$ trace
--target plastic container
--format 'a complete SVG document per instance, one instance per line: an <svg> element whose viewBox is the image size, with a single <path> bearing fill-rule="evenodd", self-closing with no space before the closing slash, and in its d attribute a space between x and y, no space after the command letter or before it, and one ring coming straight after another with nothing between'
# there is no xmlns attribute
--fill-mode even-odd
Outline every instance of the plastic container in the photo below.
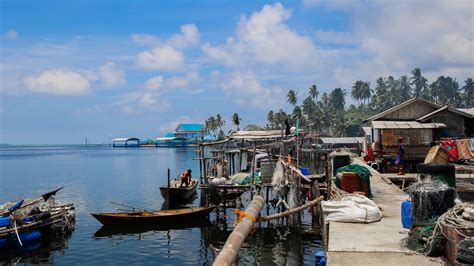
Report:
<svg viewBox="0 0 474 266"><path fill-rule="evenodd" d="M317 251L315 254L315 266L322 266L326 265L326 257L324 251Z"/></svg>
<svg viewBox="0 0 474 266"><path fill-rule="evenodd" d="M411 201L407 200L406 200L402 202L401 207L401 219L403 228L410 229L412 224L412 205Z"/></svg>
<svg viewBox="0 0 474 266"><path fill-rule="evenodd" d="M341 189L349 193L358 192L363 192L363 194L367 197L368 197L369 185L368 180L361 185L360 177L359 177L357 173L351 172L342 172L342 177L340 183Z"/></svg>
<svg viewBox="0 0 474 266"><path fill-rule="evenodd" d="M309 175L310 175L310 171L309 168L301 167L300 169L302 174L306 176Z"/></svg>

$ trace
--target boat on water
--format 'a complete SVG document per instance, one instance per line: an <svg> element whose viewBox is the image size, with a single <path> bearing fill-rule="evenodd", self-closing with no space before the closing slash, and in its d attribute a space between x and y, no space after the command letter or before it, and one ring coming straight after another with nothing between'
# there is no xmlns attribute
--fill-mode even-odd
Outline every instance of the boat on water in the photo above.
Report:
<svg viewBox="0 0 474 266"><path fill-rule="evenodd" d="M136 224L167 223L177 222L187 220L196 220L206 218L215 207L216 206L211 206L207 207L198 207L168 210L154 211L145 211L145 210L134 212L99 213L90 214L104 225Z"/></svg>
<svg viewBox="0 0 474 266"><path fill-rule="evenodd" d="M174 180L170 181L169 185L165 185L160 187L160 190L162 197L171 202L176 201L185 201L188 199L192 198L196 193L196 189L198 184L197 180L192 179L189 184L188 187L181 187L181 181L179 180Z"/></svg>
<svg viewBox="0 0 474 266"><path fill-rule="evenodd" d="M45 194L38 198L34 199L27 199L16 202L10 202L0 206L0 251L10 251L24 247L55 235L64 235L70 233L74 230L76 212L73 204L57 204L53 197L61 188Z"/></svg>

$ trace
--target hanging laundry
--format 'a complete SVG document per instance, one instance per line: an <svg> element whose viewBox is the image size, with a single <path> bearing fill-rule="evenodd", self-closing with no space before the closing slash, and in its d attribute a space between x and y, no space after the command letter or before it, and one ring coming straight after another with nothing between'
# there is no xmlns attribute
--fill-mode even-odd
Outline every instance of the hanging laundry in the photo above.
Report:
<svg viewBox="0 0 474 266"><path fill-rule="evenodd" d="M470 140L468 139L459 139L461 140L457 140L456 143L459 155L459 159L467 160L472 159L474 159L474 151L472 151L472 145Z"/></svg>

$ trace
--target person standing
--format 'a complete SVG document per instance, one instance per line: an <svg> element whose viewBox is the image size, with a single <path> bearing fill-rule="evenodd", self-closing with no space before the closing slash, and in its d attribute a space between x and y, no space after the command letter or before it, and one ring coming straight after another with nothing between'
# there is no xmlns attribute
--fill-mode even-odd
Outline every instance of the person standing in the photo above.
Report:
<svg viewBox="0 0 474 266"><path fill-rule="evenodd" d="M404 162L405 151L404 150L403 137L400 136L398 137L399 147L395 163L398 167L398 175L405 175Z"/></svg>

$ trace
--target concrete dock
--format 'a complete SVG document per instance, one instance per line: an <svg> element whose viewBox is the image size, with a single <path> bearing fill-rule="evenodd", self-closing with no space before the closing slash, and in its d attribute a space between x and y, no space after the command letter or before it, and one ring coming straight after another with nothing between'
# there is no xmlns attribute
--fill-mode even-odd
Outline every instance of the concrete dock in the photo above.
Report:
<svg viewBox="0 0 474 266"><path fill-rule="evenodd" d="M408 235L406 230L402 228L400 211L402 202L409 197L395 185L387 183L382 177L382 175L367 165L361 159L354 159L354 163L362 165L368 168L372 174L370 181L375 203L382 209L383 217L381 221L375 223L363 224L330 222L329 228L328 249L327 257L328 261L328 265L444 265L442 258L433 258L424 256L402 247L400 241Z"/></svg>

